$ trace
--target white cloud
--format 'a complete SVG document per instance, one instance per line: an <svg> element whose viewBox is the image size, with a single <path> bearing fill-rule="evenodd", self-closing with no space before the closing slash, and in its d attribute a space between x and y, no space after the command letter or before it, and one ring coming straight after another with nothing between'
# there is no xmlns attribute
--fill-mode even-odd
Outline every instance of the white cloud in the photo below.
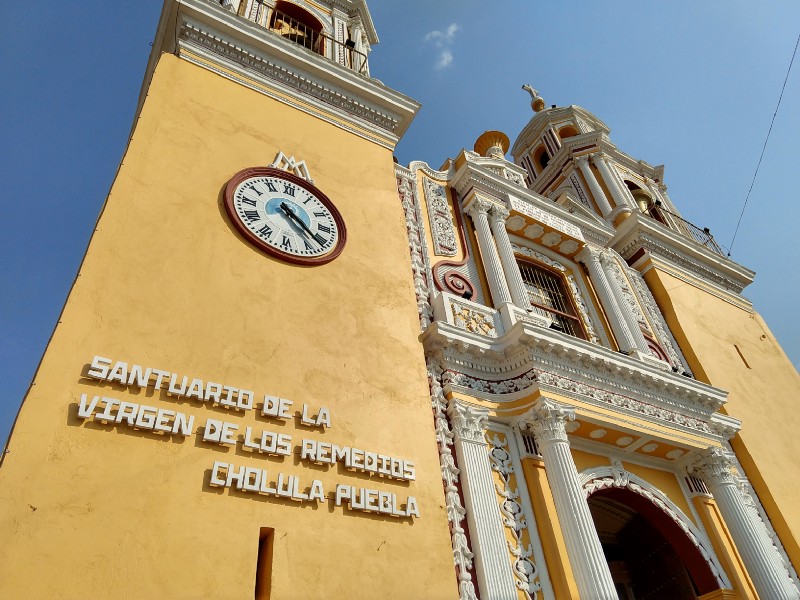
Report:
<svg viewBox="0 0 800 600"><path fill-rule="evenodd" d="M451 23L444 32L436 30L429 32L425 37L425 41L433 41L437 46L442 47L451 44L454 40L456 32L460 31L460 26L455 23Z"/></svg>
<svg viewBox="0 0 800 600"><path fill-rule="evenodd" d="M441 49L438 59L433 67L439 69L443 69L449 66L453 61L454 56L450 48L455 39L456 33L460 30L460 26L456 23L452 23L443 31L436 30L426 33L425 40L433 43L436 47Z"/></svg>
<svg viewBox="0 0 800 600"><path fill-rule="evenodd" d="M452 63L453 59L453 54L449 50L445 49L441 53L438 61L435 66L436 69L444 69Z"/></svg>

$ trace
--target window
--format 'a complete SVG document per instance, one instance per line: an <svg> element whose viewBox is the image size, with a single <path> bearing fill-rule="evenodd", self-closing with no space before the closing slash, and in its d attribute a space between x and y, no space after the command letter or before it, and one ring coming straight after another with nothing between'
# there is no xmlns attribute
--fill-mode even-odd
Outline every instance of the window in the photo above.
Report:
<svg viewBox="0 0 800 600"><path fill-rule="evenodd" d="M291 41L324 56L325 52L324 45L324 39L321 34L322 26L317 19L304 9L290 2L278 0L270 18L269 29Z"/></svg>
<svg viewBox="0 0 800 600"><path fill-rule="evenodd" d="M586 335L571 298L566 292L562 277L544 268L529 262L519 262L520 271L534 312L549 319L551 323L551 328L579 338L586 339Z"/></svg>

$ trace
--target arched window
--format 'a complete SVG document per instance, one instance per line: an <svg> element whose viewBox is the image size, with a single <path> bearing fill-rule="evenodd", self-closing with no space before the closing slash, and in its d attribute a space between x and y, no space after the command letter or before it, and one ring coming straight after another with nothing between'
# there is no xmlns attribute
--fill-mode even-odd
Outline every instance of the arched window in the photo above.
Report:
<svg viewBox="0 0 800 600"><path fill-rule="evenodd" d="M572 126L565 126L558 130L559 137L563 140L567 138L577 136L578 132L576 128Z"/></svg>
<svg viewBox="0 0 800 600"><path fill-rule="evenodd" d="M321 55L325 55L324 40L322 34L322 24L306 10L290 2L283 0L278 0L270 17L269 29L297 44L305 47Z"/></svg>
<svg viewBox="0 0 800 600"><path fill-rule="evenodd" d="M518 261L519 266L523 281L527 290L532 307L535 312L551 321L551 328L579 338L586 339L586 334L571 297L567 292L561 276L545 268L533 263L525 261Z"/></svg>
<svg viewBox="0 0 800 600"><path fill-rule="evenodd" d="M550 158L544 146L540 146L534 151L533 158L535 163L539 166L541 170L544 170L547 166L549 162Z"/></svg>
<svg viewBox="0 0 800 600"><path fill-rule="evenodd" d="M634 183L627 180L624 182L630 191L639 208L640 212L649 216L665 225L667 224L657 205L649 194Z"/></svg>

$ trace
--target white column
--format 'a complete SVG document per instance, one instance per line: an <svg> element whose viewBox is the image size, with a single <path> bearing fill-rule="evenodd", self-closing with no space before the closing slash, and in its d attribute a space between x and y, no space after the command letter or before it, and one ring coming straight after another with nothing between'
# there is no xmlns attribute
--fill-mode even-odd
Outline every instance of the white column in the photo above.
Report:
<svg viewBox="0 0 800 600"><path fill-rule="evenodd" d="M471 543L481 600L517 600L517 590L511 564L510 555L498 506L498 501L484 434L488 413L487 409L474 406L452 399L448 408L454 432L454 444L459 468Z"/></svg>
<svg viewBox="0 0 800 600"><path fill-rule="evenodd" d="M579 156L575 161L583 175L598 206L604 218L612 212L612 208L605 194L590 167L586 156Z"/></svg>
<svg viewBox="0 0 800 600"><path fill-rule="evenodd" d="M579 482L577 470L571 455L565 424L575 418L575 410L547 398L540 398L532 408L520 418L518 425L531 431L534 435L545 465L545 469L564 537L567 551L580 597L593 600L619 600L591 515L584 491Z"/></svg>
<svg viewBox="0 0 800 600"><path fill-rule="evenodd" d="M598 168L617 206L617 211L621 208L634 208L638 209L627 187L623 188L619 178L609 165L604 154L601 152L591 156L593 162Z"/></svg>
<svg viewBox="0 0 800 600"><path fill-rule="evenodd" d="M586 246L576 258L585 265L603 306L604 312L609 321L612 330L619 346L620 350L627 353L637 349L636 342L626 321L621 314L621 309L615 296L601 264L599 255Z"/></svg>
<svg viewBox="0 0 800 600"><path fill-rule="evenodd" d="M475 226L477 241L484 264L484 268L495 308L511 302L511 297L497 250L491 232L487 214L493 205L491 202L478 198L474 198L466 210L471 217Z"/></svg>
<svg viewBox="0 0 800 600"><path fill-rule="evenodd" d="M519 267L516 261L509 237L505 226L505 222L509 215L509 210L499 206L495 206L490 210L489 220L498 252L512 300L514 305L526 311L530 309L531 305L528 293L523 281Z"/></svg>
<svg viewBox="0 0 800 600"><path fill-rule="evenodd" d="M609 264L612 259L602 253L598 258L601 268L605 274L618 305L620 314L626 323L631 334L636 348L646 356L650 353L648 345L641 330L638 319L629 305L621 288L621 284L618 280L619 273L617 265Z"/></svg>
<svg viewBox="0 0 800 600"><path fill-rule="evenodd" d="M772 549L767 546L766 537L761 530L763 524L756 522L750 514L731 470L732 462L721 447L712 447L703 452L700 459L690 467L691 471L700 476L707 484L716 502L760 598L771 600L798 600L800 596L785 571L775 559Z"/></svg>

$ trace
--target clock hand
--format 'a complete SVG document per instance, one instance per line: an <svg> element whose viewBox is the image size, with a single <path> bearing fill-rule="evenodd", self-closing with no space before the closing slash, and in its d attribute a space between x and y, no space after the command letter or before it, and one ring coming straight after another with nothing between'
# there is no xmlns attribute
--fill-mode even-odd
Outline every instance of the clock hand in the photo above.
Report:
<svg viewBox="0 0 800 600"><path fill-rule="evenodd" d="M321 243L318 238L310 229L286 204L282 202L280 205L281 210L296 223L300 225L305 232L321 245Z"/></svg>

